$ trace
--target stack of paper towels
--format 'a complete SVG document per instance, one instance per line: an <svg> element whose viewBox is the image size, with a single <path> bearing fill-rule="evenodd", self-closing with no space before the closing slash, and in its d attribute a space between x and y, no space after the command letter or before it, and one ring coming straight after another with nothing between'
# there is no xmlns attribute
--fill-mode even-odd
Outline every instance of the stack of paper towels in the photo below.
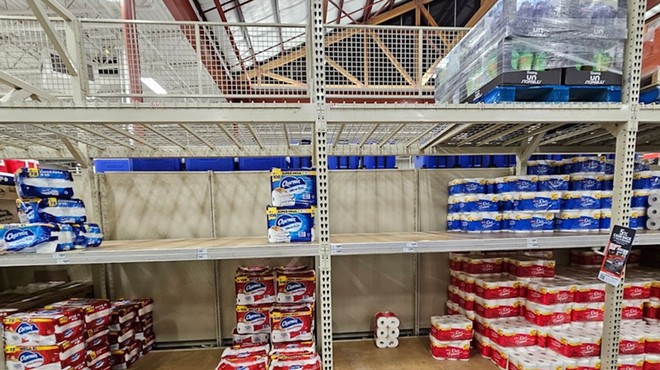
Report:
<svg viewBox="0 0 660 370"><path fill-rule="evenodd" d="M398 346L398 339L400 332L399 328L400 324L400 321L393 312L378 312L375 316L375 343L378 348L394 348Z"/></svg>
<svg viewBox="0 0 660 370"><path fill-rule="evenodd" d="M647 211L647 224L646 222L647 229L656 231L660 229L660 191L653 191L649 194L648 201L649 207Z"/></svg>

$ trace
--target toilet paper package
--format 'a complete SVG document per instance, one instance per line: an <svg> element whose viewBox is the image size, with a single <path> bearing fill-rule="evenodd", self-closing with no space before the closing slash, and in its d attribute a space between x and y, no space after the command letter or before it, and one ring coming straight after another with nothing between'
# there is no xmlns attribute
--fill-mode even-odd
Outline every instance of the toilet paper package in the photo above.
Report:
<svg viewBox="0 0 660 370"><path fill-rule="evenodd" d="M516 233L528 233L532 231L532 223L533 213L515 213L510 216L508 226L508 231Z"/></svg>
<svg viewBox="0 0 660 370"><path fill-rule="evenodd" d="M574 301L577 303L605 302L605 284L598 282L589 282L587 283L579 284L576 289Z"/></svg>
<svg viewBox="0 0 660 370"><path fill-rule="evenodd" d="M99 225L94 223L89 223L85 224L77 224L71 225L75 236L74 247L76 249L84 249L88 248L99 247L103 240L103 235L101 229Z"/></svg>
<svg viewBox="0 0 660 370"><path fill-rule="evenodd" d="M506 347L520 347L537 346L537 332L534 326L528 323L521 322L519 323L502 323L496 322L491 325L490 339L499 346Z"/></svg>
<svg viewBox="0 0 660 370"><path fill-rule="evenodd" d="M555 165L554 161L539 160L527 161L527 173L530 175L551 175L555 173Z"/></svg>
<svg viewBox="0 0 660 370"><path fill-rule="evenodd" d="M576 173L571 175L571 184L570 189L574 191L591 191L602 190L602 175L594 173Z"/></svg>
<svg viewBox="0 0 660 370"><path fill-rule="evenodd" d="M458 296L458 303L460 307L467 311L474 311L475 294L473 293L467 293L460 290L459 289Z"/></svg>
<svg viewBox="0 0 660 370"><path fill-rule="evenodd" d="M633 189L660 189L660 171L642 171L638 172L635 172L633 176Z"/></svg>
<svg viewBox="0 0 660 370"><path fill-rule="evenodd" d="M274 207L268 207L266 212L267 216L268 236L268 243L308 242L314 241L314 218L315 208L295 209L281 209Z"/></svg>
<svg viewBox="0 0 660 370"><path fill-rule="evenodd" d="M223 357L218 365L215 370L268 370L269 360L267 356L251 355L246 355L244 356L231 356Z"/></svg>
<svg viewBox="0 0 660 370"><path fill-rule="evenodd" d="M464 183L465 183L464 179L455 179L450 181L448 185L448 189L449 195L454 195L465 194L465 188Z"/></svg>
<svg viewBox="0 0 660 370"><path fill-rule="evenodd" d="M646 208L648 205L648 200L650 193L650 191L646 189L641 189L639 190L633 190L633 196L632 194L630 206L632 208Z"/></svg>
<svg viewBox="0 0 660 370"><path fill-rule="evenodd" d="M656 300L649 300L651 301L646 301L644 304L644 310L643 317L644 319L648 319L649 321L654 320L660 320L660 301Z"/></svg>
<svg viewBox="0 0 660 370"><path fill-rule="evenodd" d="M477 201L470 205L466 204L465 212L498 212L499 208L499 196L496 194L477 194Z"/></svg>
<svg viewBox="0 0 660 370"><path fill-rule="evenodd" d="M236 330L238 334L266 333L270 333L271 328L270 325L270 313L271 305L255 305L251 306L237 305L235 309L236 315Z"/></svg>
<svg viewBox="0 0 660 370"><path fill-rule="evenodd" d="M538 191L538 176L534 175L530 175L526 176L513 176L508 178L511 184L511 188L513 192L534 192Z"/></svg>
<svg viewBox="0 0 660 370"><path fill-rule="evenodd" d="M70 341L82 336L84 329L82 318L82 310L74 308L57 308L49 310L41 310L22 313L18 313L8 316L3 320L4 326L5 341L6 345L26 345L45 346L56 345L65 341Z"/></svg>
<svg viewBox="0 0 660 370"><path fill-rule="evenodd" d="M270 363L269 370L289 370L293 369L304 370L321 370L322 367L320 358L318 354L299 354L301 355L285 356L275 356Z"/></svg>
<svg viewBox="0 0 660 370"><path fill-rule="evenodd" d="M46 306L45 309L69 308L82 310L84 326L84 330L93 330L97 328L107 328L110 322L111 314L111 304L109 300L99 299L72 298L68 300L59 302Z"/></svg>
<svg viewBox="0 0 660 370"><path fill-rule="evenodd" d="M551 278L555 276L555 261L553 260L542 259L529 256L524 256L509 257L508 273L519 278Z"/></svg>
<svg viewBox="0 0 660 370"><path fill-rule="evenodd" d="M284 268L276 269L277 295L277 303L315 303L316 281L315 271L305 268L295 269L290 269Z"/></svg>
<svg viewBox="0 0 660 370"><path fill-rule="evenodd" d="M644 355L620 355L618 358L618 370L643 370L644 364Z"/></svg>
<svg viewBox="0 0 660 370"><path fill-rule="evenodd" d="M647 219L646 208L631 208L630 212L629 227L635 229L643 229L646 227Z"/></svg>
<svg viewBox="0 0 660 370"><path fill-rule="evenodd" d="M66 199L48 198L40 199L34 198L30 199L20 198L16 201L19 217L22 223L49 223L72 224L81 224L87 221L85 206L82 200L78 199Z"/></svg>
<svg viewBox="0 0 660 370"><path fill-rule="evenodd" d="M432 336L430 336L431 353L434 359L439 360L469 360L470 356L470 340L458 341L440 341Z"/></svg>
<svg viewBox="0 0 660 370"><path fill-rule="evenodd" d="M74 194L73 189L73 177L69 171L52 169L36 168L20 168L15 174L15 178L17 193L20 198L43 198L54 197L62 199L72 198Z"/></svg>
<svg viewBox="0 0 660 370"><path fill-rule="evenodd" d="M134 342L128 347L117 350L112 350L112 358L111 362L113 365L113 370L122 370L130 368L139 358L141 353L140 346L139 342Z"/></svg>
<svg viewBox="0 0 660 370"><path fill-rule="evenodd" d="M593 303L573 303L572 320L574 322L602 322L604 318L604 311L605 307L604 303L600 302Z"/></svg>
<svg viewBox="0 0 660 370"><path fill-rule="evenodd" d="M573 160L574 165L573 168L576 172L592 173L597 172L601 172L603 168L602 167L602 163L600 158L595 156L588 157L574 157Z"/></svg>
<svg viewBox="0 0 660 370"><path fill-rule="evenodd" d="M471 320L459 315L448 315L446 316L435 316L431 317L431 336L439 341L450 341L471 340L473 333L473 324Z"/></svg>
<svg viewBox="0 0 660 370"><path fill-rule="evenodd" d="M502 272L503 263L503 259L500 257L476 256L465 256L465 257L462 263L462 267L464 272L470 274L497 274Z"/></svg>
<svg viewBox="0 0 660 370"><path fill-rule="evenodd" d="M485 318L501 318L518 316L520 303L519 299L515 298L511 299L485 300L479 297L475 297L475 312L476 314Z"/></svg>
<svg viewBox="0 0 660 370"><path fill-rule="evenodd" d="M491 355L490 359L492 363L500 369L505 370L509 369L509 357L514 354L518 350L515 348L508 348L500 346L496 344L491 341Z"/></svg>
<svg viewBox="0 0 660 370"><path fill-rule="evenodd" d="M624 300L622 305L621 320L643 320L644 304L644 300Z"/></svg>
<svg viewBox="0 0 660 370"><path fill-rule="evenodd" d="M495 181L495 190L497 194L503 194L511 192L513 192L513 181L512 177L500 177L494 179Z"/></svg>
<svg viewBox="0 0 660 370"><path fill-rule="evenodd" d="M609 208L607 207L602 207L601 202L601 191L569 191L563 193L562 210L598 210L602 208Z"/></svg>
<svg viewBox="0 0 660 370"><path fill-rule="evenodd" d="M607 209L605 210L601 210L599 225L600 231L602 232L609 231L609 230L611 226L611 220L612 214L611 209ZM600 262L599 264L596 265L600 265Z"/></svg>
<svg viewBox="0 0 660 370"><path fill-rule="evenodd" d="M461 205L463 196L461 195L450 195L448 198L448 213L450 214L462 212Z"/></svg>
<svg viewBox="0 0 660 370"><path fill-rule="evenodd" d="M308 341L314 339L314 322L313 311L310 305L301 305L299 306L274 306L270 312L271 336L272 343L292 342L297 341Z"/></svg>
<svg viewBox="0 0 660 370"><path fill-rule="evenodd" d="M301 355L312 355L316 354L316 343L313 341L299 341L301 342L279 343L273 343L272 347L269 353L270 358L277 357L291 357Z"/></svg>
<svg viewBox="0 0 660 370"><path fill-rule="evenodd" d="M519 295L519 282L514 278L503 276L489 276L487 277L480 277L475 280L475 295L484 299L500 299L517 298Z"/></svg>
<svg viewBox="0 0 660 370"><path fill-rule="evenodd" d="M451 285L449 285L447 289L447 296L448 300L458 305L459 299L459 294L460 290L457 286Z"/></svg>
<svg viewBox="0 0 660 370"><path fill-rule="evenodd" d="M623 284L624 291L623 292L623 298L627 300L645 300L651 298L651 292L652 280L630 278L625 280Z"/></svg>
<svg viewBox="0 0 660 370"><path fill-rule="evenodd" d="M575 296L576 284L559 279L544 279L536 281L532 281L528 283L527 295L528 303L531 302L545 305L564 304L573 302Z"/></svg>
<svg viewBox="0 0 660 370"><path fill-rule="evenodd" d="M458 213L451 213L447 215L447 231L450 232L460 232L461 230L461 222L462 214Z"/></svg>
<svg viewBox="0 0 660 370"><path fill-rule="evenodd" d="M480 355L485 358L490 359L491 353L491 348L490 339L478 333L474 333L474 342L475 348Z"/></svg>
<svg viewBox="0 0 660 370"><path fill-rule="evenodd" d="M566 232L598 232L600 229L600 210L571 210L567 211L562 211L558 223L558 230Z"/></svg>
<svg viewBox="0 0 660 370"><path fill-rule="evenodd" d="M603 256L596 253L590 250L570 249L570 261L571 265L586 266L594 267L602 265Z"/></svg>
<svg viewBox="0 0 660 370"><path fill-rule="evenodd" d="M60 239L60 226L53 224L0 224L0 253L12 253L16 252L29 253L53 253L60 249L64 249L68 242L63 238L63 245L59 249ZM73 246L73 240L70 245Z"/></svg>
<svg viewBox="0 0 660 370"><path fill-rule="evenodd" d="M501 232L501 214L496 212L473 212L471 213L464 213L462 223L465 224L466 231L469 233L486 233Z"/></svg>
<svg viewBox="0 0 660 370"><path fill-rule="evenodd" d="M619 352L622 355L635 355L644 354L645 344L645 334L642 329L632 328L624 330L620 333Z"/></svg>
<svg viewBox="0 0 660 370"><path fill-rule="evenodd" d="M571 358L575 358L596 357L600 355L600 343L601 341L600 334L582 328L574 327L569 328L563 328L549 331L548 336L548 348L564 356Z"/></svg>
<svg viewBox="0 0 660 370"><path fill-rule="evenodd" d="M273 271L269 267L256 266L251 267L239 267L236 272L235 277L236 303L239 305L255 305L271 303L275 303L277 297L275 279Z"/></svg>
<svg viewBox="0 0 660 370"><path fill-rule="evenodd" d="M601 185L602 190L611 191L614 189L614 175L606 174L602 176L602 187Z"/></svg>
<svg viewBox="0 0 660 370"><path fill-rule="evenodd" d="M604 190L600 192L600 199L601 209L611 209L612 207L612 202L613 192L610 190Z"/></svg>
<svg viewBox="0 0 660 370"><path fill-rule="evenodd" d="M572 303L561 304L545 305L532 302L528 300L525 305L525 319L529 322L542 327L569 324L571 321Z"/></svg>
<svg viewBox="0 0 660 370"><path fill-rule="evenodd" d="M464 273L462 273L457 276L458 283L457 286L462 292L469 293L475 293L475 288L476 276ZM475 266L471 266L467 265L466 268L473 271L486 270L490 268L490 266L482 265L481 267ZM485 264L489 264L489 260L482 260L481 263Z"/></svg>
<svg viewBox="0 0 660 370"><path fill-rule="evenodd" d="M538 191L569 191L570 177L569 175L548 175L546 176L538 176Z"/></svg>
<svg viewBox="0 0 660 370"><path fill-rule="evenodd" d="M505 193L499 195L500 197L499 199L500 209L505 212L508 211L514 211L515 207L515 202L517 197L517 193Z"/></svg>
<svg viewBox="0 0 660 370"><path fill-rule="evenodd" d="M482 194L486 193L486 179L482 178L472 178L468 179L463 179L463 190L465 194Z"/></svg>
<svg viewBox="0 0 660 370"><path fill-rule="evenodd" d="M80 357L80 345L64 350L60 346L54 345L52 346L6 346L5 351L7 369L18 370L69 370L71 356ZM71 364L75 366L80 366L81 360ZM81 350L84 351L84 343Z"/></svg>
<svg viewBox="0 0 660 370"><path fill-rule="evenodd" d="M660 333L658 330L658 324L654 325L647 325L639 328L644 332L645 338L645 346L644 353L649 354L660 355Z"/></svg>
<svg viewBox="0 0 660 370"><path fill-rule="evenodd" d="M559 212L561 208L561 192L555 191L549 191L545 192L521 192L516 200L514 200L514 210L520 212Z"/></svg>
<svg viewBox="0 0 660 370"><path fill-rule="evenodd" d="M272 205L275 207L293 207L306 208L316 205L316 171L310 170L284 170L274 167L271 171L271 191Z"/></svg>

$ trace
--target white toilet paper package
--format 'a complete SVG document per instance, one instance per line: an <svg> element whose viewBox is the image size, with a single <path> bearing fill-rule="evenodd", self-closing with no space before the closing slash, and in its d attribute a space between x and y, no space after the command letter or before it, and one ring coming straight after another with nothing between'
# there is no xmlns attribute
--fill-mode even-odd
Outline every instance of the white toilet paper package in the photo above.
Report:
<svg viewBox="0 0 660 370"><path fill-rule="evenodd" d="M299 306L274 306L270 312L271 334L271 339L273 343L291 342L300 341L308 341L314 339L314 320L313 311L310 305L301 305Z"/></svg>
<svg viewBox="0 0 660 370"><path fill-rule="evenodd" d="M84 202L79 199L65 199L49 198L39 199L35 198L29 199L23 199L19 198L16 202L20 220L23 223L49 223L72 224L78 224L85 223L87 220Z"/></svg>
<svg viewBox="0 0 660 370"><path fill-rule="evenodd" d="M304 242L310 242L314 240L314 215L315 211L313 207L302 209L279 209L275 207L267 207L268 243L275 243Z"/></svg>
<svg viewBox="0 0 660 370"><path fill-rule="evenodd" d="M94 223L87 223L85 224L77 224L71 225L75 236L74 245L74 249L83 249L92 247L96 247L100 246L103 240L103 235L101 229L99 225Z"/></svg>
<svg viewBox="0 0 660 370"><path fill-rule="evenodd" d="M601 191L569 191L564 193L563 197L562 206L562 210L588 210L586 209L596 210L607 207L601 207Z"/></svg>
<svg viewBox="0 0 660 370"><path fill-rule="evenodd" d="M271 171L271 191L272 205L275 207L308 207L316 205L316 171L310 170L298 170L292 171L273 168Z"/></svg>
<svg viewBox="0 0 660 370"><path fill-rule="evenodd" d="M0 254L5 253L53 253L57 251L64 251L73 249L75 237L71 225L41 224L5 224L0 226Z"/></svg>
<svg viewBox="0 0 660 370"><path fill-rule="evenodd" d="M73 177L69 171L52 169L22 168L16 172L15 177L16 187L19 197L24 198L43 198L54 197L62 199L67 199L72 198L74 194L73 187Z"/></svg>

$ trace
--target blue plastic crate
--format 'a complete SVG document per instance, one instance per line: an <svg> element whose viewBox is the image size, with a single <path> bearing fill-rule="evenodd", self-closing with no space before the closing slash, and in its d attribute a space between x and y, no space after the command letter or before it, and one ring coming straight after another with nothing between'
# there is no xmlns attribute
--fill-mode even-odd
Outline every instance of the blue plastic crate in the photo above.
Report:
<svg viewBox="0 0 660 370"><path fill-rule="evenodd" d="M180 158L132 158L131 161L132 171L154 171L158 172L169 171L180 171L182 167Z"/></svg>
<svg viewBox="0 0 660 370"><path fill-rule="evenodd" d="M289 168L293 169L312 168L313 166L311 157L290 157Z"/></svg>
<svg viewBox="0 0 660 370"><path fill-rule="evenodd" d="M359 169L360 156L328 156L328 165L329 169Z"/></svg>
<svg viewBox="0 0 660 370"><path fill-rule="evenodd" d="M447 156L446 159L446 168L453 168L457 167L458 160L458 156Z"/></svg>
<svg viewBox="0 0 660 370"><path fill-rule="evenodd" d="M504 155L493 155L493 166L499 168L503 168L508 167L508 156Z"/></svg>
<svg viewBox="0 0 660 370"><path fill-rule="evenodd" d="M272 167L273 168L287 168L287 164L286 157L240 157L238 163L238 169L242 171L255 171L266 170L270 171Z"/></svg>
<svg viewBox="0 0 660 370"><path fill-rule="evenodd" d="M390 169L396 167L396 156L363 156L363 164L364 168L369 169Z"/></svg>
<svg viewBox="0 0 660 370"><path fill-rule="evenodd" d="M185 160L185 167L186 171L231 171L235 170L235 162L234 158L189 158Z"/></svg>
<svg viewBox="0 0 660 370"><path fill-rule="evenodd" d="M640 103L647 104L660 103L660 86L654 86L654 87L643 90L640 94Z"/></svg>
<svg viewBox="0 0 660 370"><path fill-rule="evenodd" d="M415 167L416 168L420 169L421 168L438 168L439 166L439 159L442 157L436 156L416 156L414 161Z"/></svg>
<svg viewBox="0 0 660 370"><path fill-rule="evenodd" d="M463 168L469 168L473 167L473 160L472 156L466 155L460 155L462 156L458 156L458 167Z"/></svg>
<svg viewBox="0 0 660 370"><path fill-rule="evenodd" d="M116 172L127 172L131 171L131 161L127 158L123 158L119 159L93 159L95 173Z"/></svg>
<svg viewBox="0 0 660 370"><path fill-rule="evenodd" d="M482 155L481 158L481 166L484 168L490 168L492 165L492 156L490 155Z"/></svg>

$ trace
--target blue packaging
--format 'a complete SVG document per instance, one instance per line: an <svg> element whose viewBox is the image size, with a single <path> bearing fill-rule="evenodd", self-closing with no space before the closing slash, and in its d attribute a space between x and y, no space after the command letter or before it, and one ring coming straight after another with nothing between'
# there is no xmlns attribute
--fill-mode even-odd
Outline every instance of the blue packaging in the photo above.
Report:
<svg viewBox="0 0 660 370"><path fill-rule="evenodd" d="M449 214L462 212L461 211L461 196L450 195L448 198L448 212Z"/></svg>
<svg viewBox="0 0 660 370"><path fill-rule="evenodd" d="M512 184L512 191L517 192L533 192L538 190L538 176L534 175L530 175L528 176L514 176L509 178L509 180Z"/></svg>
<svg viewBox="0 0 660 370"><path fill-rule="evenodd" d="M473 178L471 179L464 179L464 192L467 194L486 194L486 179L482 178Z"/></svg>
<svg viewBox="0 0 660 370"><path fill-rule="evenodd" d="M462 202L461 212L477 212L477 205L479 198L480 197L476 194L467 194L469 195L465 195L461 196Z"/></svg>
<svg viewBox="0 0 660 370"><path fill-rule="evenodd" d="M638 190L647 190L651 189L652 181L652 171L642 171L640 172L635 172L633 176L633 189Z"/></svg>
<svg viewBox="0 0 660 370"><path fill-rule="evenodd" d="M15 184L14 175L8 173L0 172L0 185L5 186L15 186Z"/></svg>
<svg viewBox="0 0 660 370"><path fill-rule="evenodd" d="M646 208L631 208L630 212L629 227L635 229L642 229L646 228L647 216L647 212Z"/></svg>
<svg viewBox="0 0 660 370"><path fill-rule="evenodd" d="M599 227L601 232L608 231L610 231L609 230L611 226L611 210L601 210L601 214L600 218Z"/></svg>
<svg viewBox="0 0 660 370"><path fill-rule="evenodd" d="M475 204L475 209L468 211L481 212L497 212L499 209L499 196L494 194L481 194L477 196L477 200Z"/></svg>
<svg viewBox="0 0 660 370"><path fill-rule="evenodd" d="M598 174L578 173L571 175L571 190L576 191L589 191L602 190L602 175Z"/></svg>
<svg viewBox="0 0 660 370"><path fill-rule="evenodd" d="M537 160L533 161L528 161L527 172L528 175L551 175L555 174L555 170L554 161Z"/></svg>
<svg viewBox="0 0 660 370"><path fill-rule="evenodd" d="M467 227L466 231L469 233L488 233L497 232L501 231L501 214L494 212L482 212L477 213L471 213L466 215L467 223Z"/></svg>
<svg viewBox="0 0 660 370"><path fill-rule="evenodd" d="M16 200L19 218L22 223L45 223L74 224L83 223L87 221L84 202L79 199L59 199L55 198L35 199L26 199L20 198Z"/></svg>
<svg viewBox="0 0 660 370"><path fill-rule="evenodd" d="M460 232L461 230L461 219L462 215L459 213L455 213L447 215L447 231L450 232Z"/></svg>
<svg viewBox="0 0 660 370"><path fill-rule="evenodd" d="M612 202L613 192L611 191L601 191L601 197L600 201L601 205L601 209L611 209L612 207Z"/></svg>
<svg viewBox="0 0 660 370"><path fill-rule="evenodd" d="M613 190L614 186L614 175L611 175L607 174L602 176L602 187L601 185L602 190L606 190L609 191Z"/></svg>
<svg viewBox="0 0 660 370"><path fill-rule="evenodd" d="M56 224L59 229L58 236L56 251L58 252L69 251L75 249L76 235L73 225L69 224Z"/></svg>
<svg viewBox="0 0 660 370"><path fill-rule="evenodd" d="M271 193L272 205L275 207L301 207L306 208L316 205L316 171L312 170L284 170L274 167L271 171Z"/></svg>
<svg viewBox="0 0 660 370"><path fill-rule="evenodd" d="M636 161L634 164L634 172L650 171L650 166L646 163L640 161Z"/></svg>
<svg viewBox="0 0 660 370"><path fill-rule="evenodd" d="M74 249L84 249L94 247L98 247L102 244L103 236L101 229L99 225L94 223L90 223L88 224L77 224L71 225L75 236L74 243Z"/></svg>
<svg viewBox="0 0 660 370"><path fill-rule="evenodd" d="M564 174L572 174L579 171L575 171L573 158L568 158L570 159L563 159L561 162L561 173Z"/></svg>
<svg viewBox="0 0 660 370"><path fill-rule="evenodd" d="M581 210L579 211L573 210L562 211L560 216L559 225L559 230L566 232L596 232L600 230L600 210Z"/></svg>
<svg viewBox="0 0 660 370"><path fill-rule="evenodd" d="M515 208L515 197L514 193L506 193L498 195L500 196L499 205L501 211L513 211Z"/></svg>
<svg viewBox="0 0 660 370"><path fill-rule="evenodd" d="M531 224L531 232L554 232L554 213L548 213L536 213L532 215Z"/></svg>
<svg viewBox="0 0 660 370"><path fill-rule="evenodd" d="M591 173L600 172L602 168L601 165L601 159L595 156L593 157L578 157L574 158L573 171L578 172Z"/></svg>
<svg viewBox="0 0 660 370"><path fill-rule="evenodd" d="M449 195L454 195L463 194L465 193L464 180L462 179L454 179L456 180L452 180L449 182L448 189Z"/></svg>
<svg viewBox="0 0 660 370"><path fill-rule="evenodd" d="M73 179L70 171L52 169L22 168L15 173L16 188L19 197L24 198L44 198L53 197L67 199L72 198L74 194L73 189Z"/></svg>
<svg viewBox="0 0 660 370"><path fill-rule="evenodd" d="M509 177L500 177L494 179L495 181L495 193L499 194L508 193L513 191L513 182L511 178Z"/></svg>
<svg viewBox="0 0 660 370"><path fill-rule="evenodd" d="M524 233L532 231L532 219L533 215L530 213L517 213L510 216L509 221L509 225L508 227L509 231L517 233Z"/></svg>
<svg viewBox="0 0 660 370"><path fill-rule="evenodd" d="M601 163L601 168L600 172L602 172L607 175L611 175L614 174L615 167L615 163L614 160L607 159Z"/></svg>
<svg viewBox="0 0 660 370"><path fill-rule="evenodd" d="M650 194L650 190L633 190L633 194L631 198L631 202L630 207L633 208L644 208L648 207L648 199Z"/></svg>
<svg viewBox="0 0 660 370"><path fill-rule="evenodd" d="M486 179L486 193L489 194L496 194L496 179Z"/></svg>
<svg viewBox="0 0 660 370"><path fill-rule="evenodd" d="M601 200L601 192L597 191L570 191L563 194L562 209L565 210L596 210L607 207L602 207Z"/></svg>
<svg viewBox="0 0 660 370"><path fill-rule="evenodd" d="M651 189L656 190L660 189L660 171L652 171L651 175L650 186Z"/></svg>
<svg viewBox="0 0 660 370"><path fill-rule="evenodd" d="M569 190L570 175L548 175L544 176L538 176L538 187L539 191L565 191Z"/></svg>
<svg viewBox="0 0 660 370"><path fill-rule="evenodd" d="M514 210L520 212L558 212L561 207L561 192L524 192L519 194L514 202Z"/></svg>
<svg viewBox="0 0 660 370"><path fill-rule="evenodd" d="M302 209L281 209L269 206L266 211L268 231L268 243L309 242L314 241L314 207Z"/></svg>
<svg viewBox="0 0 660 370"><path fill-rule="evenodd" d="M57 251L59 234L59 226L51 224L0 224L0 253L52 253Z"/></svg>

